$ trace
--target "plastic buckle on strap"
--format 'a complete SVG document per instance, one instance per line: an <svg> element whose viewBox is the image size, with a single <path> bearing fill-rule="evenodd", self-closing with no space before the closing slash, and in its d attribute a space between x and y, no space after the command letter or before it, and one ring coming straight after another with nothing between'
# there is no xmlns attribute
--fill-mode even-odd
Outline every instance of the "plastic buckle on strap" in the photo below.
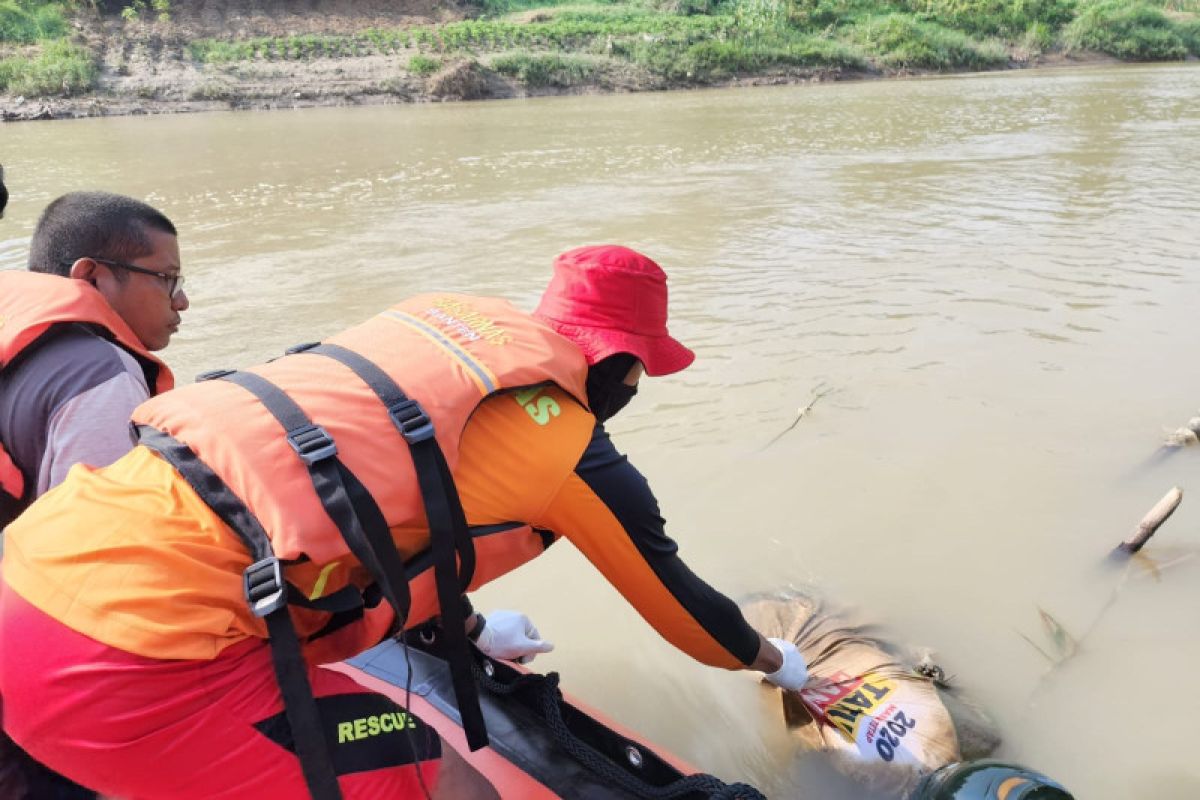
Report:
<svg viewBox="0 0 1200 800"><path fill-rule="evenodd" d="M406 399L388 407L388 414L401 432L407 443L412 444L430 439L434 436L434 430L431 420L418 403L410 399Z"/></svg>
<svg viewBox="0 0 1200 800"><path fill-rule="evenodd" d="M289 443L308 467L317 462L335 456L338 451L334 441L323 427L312 424L307 424L288 433L287 438Z"/></svg>
<svg viewBox="0 0 1200 800"><path fill-rule="evenodd" d="M305 352L319 346L322 342L308 342L291 346L285 349L285 354L290 355Z"/></svg>
<svg viewBox="0 0 1200 800"><path fill-rule="evenodd" d="M235 373L237 370L229 369L218 369L201 373L196 376L195 381L196 383L212 380L219 379Z"/></svg>
<svg viewBox="0 0 1200 800"><path fill-rule="evenodd" d="M246 599L255 616L263 617L287 605L287 587L283 579L282 564L278 558L272 556L254 563L244 571L243 582Z"/></svg>

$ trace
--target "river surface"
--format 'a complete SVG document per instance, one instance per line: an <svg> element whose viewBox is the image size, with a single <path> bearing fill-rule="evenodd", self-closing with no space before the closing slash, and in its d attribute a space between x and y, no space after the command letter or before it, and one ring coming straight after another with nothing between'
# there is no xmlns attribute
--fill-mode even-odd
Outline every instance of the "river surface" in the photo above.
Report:
<svg viewBox="0 0 1200 800"><path fill-rule="evenodd" d="M1007 73L923 80L464 104L102 119L0 126L0 152L14 200L0 230L0 267L20 267L38 210L63 191L99 187L147 198L178 223L192 308L166 356L184 381L203 369L246 365L351 324L408 294L440 288L501 295L532 309L558 252L584 243L623 242L653 255L671 274L673 331L699 354L693 369L644 384L638 399L611 425L617 443L649 477L688 564L731 596L795 584L871 611L903 640L936 647L947 669L996 716L1007 738L1003 754L1059 777L1083 799L1200 797L1196 676L1200 647L1200 500L1200 447L1150 462L1165 430L1179 427L1200 408L1200 67L1180 65ZM711 772L760 785L773 797L856 797L853 789L829 787L817 766L798 770L773 697L745 675L704 669L661 642L567 544L481 593L476 605L525 609L559 648L537 663L564 672L567 688ZM1121 574L1100 568L1105 555L1173 484L1185 488L1184 504L1145 550L1151 561L1137 563L1111 606ZM1023 636L1049 648L1037 610L1043 608L1082 642L1079 654L1054 671ZM827 392L795 427L769 445L816 393Z"/></svg>

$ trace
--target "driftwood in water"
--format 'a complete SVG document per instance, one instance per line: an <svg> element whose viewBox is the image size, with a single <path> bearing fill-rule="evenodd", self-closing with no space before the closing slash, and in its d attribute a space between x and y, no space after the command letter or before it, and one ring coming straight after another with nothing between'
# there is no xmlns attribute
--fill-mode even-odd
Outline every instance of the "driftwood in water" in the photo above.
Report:
<svg viewBox="0 0 1200 800"><path fill-rule="evenodd" d="M764 450L768 448L793 429L816 404L821 398L833 391L832 389L826 387L824 383L820 383L813 391L813 396L808 404L798 409L796 415L790 425L774 437L760 449Z"/></svg>
<svg viewBox="0 0 1200 800"><path fill-rule="evenodd" d="M1173 513L1179 505L1182 499L1182 490L1178 487L1174 487L1146 514L1130 536L1115 548L1114 553L1123 553L1130 554L1137 553L1159 528Z"/></svg>
<svg viewBox="0 0 1200 800"><path fill-rule="evenodd" d="M1058 667L1079 653L1083 642L1099 625L1102 620L1115 603L1133 574L1134 565L1140 563L1149 574L1157 576L1162 569L1191 558L1191 553L1159 567L1144 556L1133 558L1182 502L1182 489L1173 486L1147 513L1128 537L1109 553L1108 562L1123 565L1122 573L1103 606L1099 609L1086 629L1077 637L1071 635L1053 615L1039 607L1038 611L1049 648L1045 649L1030 637L1020 632L1021 637L1051 663L1050 674Z"/></svg>
<svg viewBox="0 0 1200 800"><path fill-rule="evenodd" d="M1164 447L1171 448L1179 448L1200 443L1200 417L1193 417L1188 422L1185 427L1180 428L1168 434L1164 442Z"/></svg>

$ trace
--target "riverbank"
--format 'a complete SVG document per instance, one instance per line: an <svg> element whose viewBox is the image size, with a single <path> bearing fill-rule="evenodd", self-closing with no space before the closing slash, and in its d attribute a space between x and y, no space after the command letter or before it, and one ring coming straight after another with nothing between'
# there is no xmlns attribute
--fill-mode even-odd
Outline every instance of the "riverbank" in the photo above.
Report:
<svg viewBox="0 0 1200 800"><path fill-rule="evenodd" d="M663 0L523 7L529 0L485 0L461 4L436 0L306 0L199 0L187 3L161 0L89 4L65 0L0 0L0 117L10 121L105 115L510 98L551 94L643 91L709 86L794 83L1091 62L1102 59L1153 60L1200 57L1200 0L984 0L968 5L954 0Z"/></svg>

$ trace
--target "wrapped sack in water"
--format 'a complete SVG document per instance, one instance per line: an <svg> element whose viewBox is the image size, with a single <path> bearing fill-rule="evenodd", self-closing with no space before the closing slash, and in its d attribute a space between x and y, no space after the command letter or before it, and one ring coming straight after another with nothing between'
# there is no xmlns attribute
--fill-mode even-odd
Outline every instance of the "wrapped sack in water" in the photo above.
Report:
<svg viewBox="0 0 1200 800"><path fill-rule="evenodd" d="M994 724L980 710L949 687L941 670L927 657L921 659L884 640L874 628L848 611L831 609L812 597L794 591L753 596L740 604L749 623L766 636L794 641L809 664L810 680L799 692L783 692L784 715L791 733L804 747L829 753L836 768L871 790L907 797L927 774L950 764L985 757L999 746L1000 738Z"/></svg>

